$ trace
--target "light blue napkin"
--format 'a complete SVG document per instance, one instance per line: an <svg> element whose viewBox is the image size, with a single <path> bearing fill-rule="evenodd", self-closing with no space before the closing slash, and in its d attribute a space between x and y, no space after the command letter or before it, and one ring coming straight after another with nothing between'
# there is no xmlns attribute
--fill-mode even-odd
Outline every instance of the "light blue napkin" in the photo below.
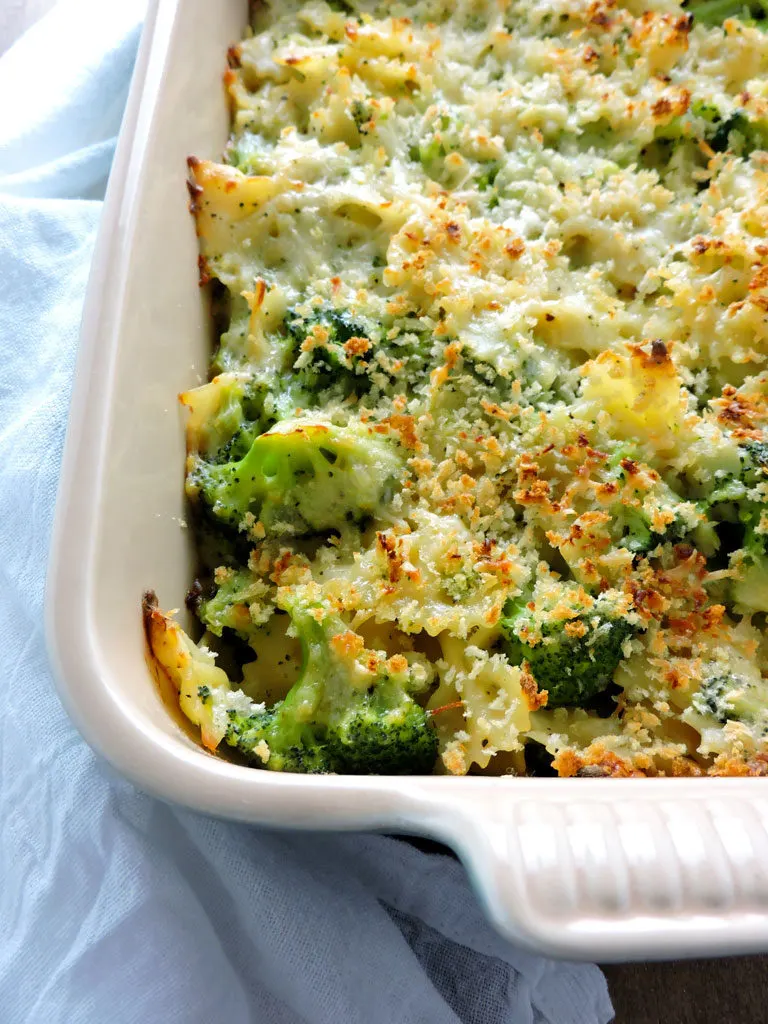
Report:
<svg viewBox="0 0 768 1024"><path fill-rule="evenodd" d="M42 599L47 551L81 309L100 204L140 29L142 3L66 0L0 60L0 560L0 822L0 1020L5 1024L202 1024L217 1021L269 1024L534 1024L602 1024L613 1016L604 980L593 966L556 963L521 953L487 926L458 863L446 855L423 853L403 841L382 836L272 833L213 820L155 802L105 771L73 730L54 695L43 640Z"/></svg>

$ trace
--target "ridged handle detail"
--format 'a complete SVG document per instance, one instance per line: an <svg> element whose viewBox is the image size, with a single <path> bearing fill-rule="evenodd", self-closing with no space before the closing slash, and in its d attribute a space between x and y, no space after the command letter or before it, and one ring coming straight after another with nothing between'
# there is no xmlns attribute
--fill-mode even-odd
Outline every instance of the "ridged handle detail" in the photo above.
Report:
<svg viewBox="0 0 768 1024"><path fill-rule="evenodd" d="M768 950L768 797L698 797L649 799L617 789L616 799L558 799L536 800L523 796L471 812L476 834L460 845L489 911L498 927L519 943L568 957L598 959L659 958Z"/></svg>

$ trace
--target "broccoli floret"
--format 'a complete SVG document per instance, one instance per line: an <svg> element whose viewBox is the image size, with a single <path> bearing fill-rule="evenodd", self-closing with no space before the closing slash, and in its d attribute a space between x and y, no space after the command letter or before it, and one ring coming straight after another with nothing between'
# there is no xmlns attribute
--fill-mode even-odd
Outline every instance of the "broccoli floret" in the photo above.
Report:
<svg viewBox="0 0 768 1024"><path fill-rule="evenodd" d="M432 335L427 332L394 331L381 338L381 330L375 325L341 310L321 305L300 316L295 309L288 312L284 323L289 342L286 371L281 382L281 390L287 390L292 407L312 408L334 399L346 402L355 399L362 400L371 393L394 393L400 380L402 390L406 381L410 387L427 372L431 358Z"/></svg>
<svg viewBox="0 0 768 1024"><path fill-rule="evenodd" d="M495 364L493 355L488 355L479 350L470 342L465 342L461 348L460 356L450 374L450 379L453 387L458 393L462 407L469 396L475 395L481 398L501 403L509 401L515 393L515 381L519 374L510 367L505 367ZM532 370L532 380L538 376L537 367Z"/></svg>
<svg viewBox="0 0 768 1024"><path fill-rule="evenodd" d="M703 123L693 135L707 143L715 152L722 152L728 149L730 132L746 119L739 112L726 117L716 104L705 100L693 100L690 105L689 114ZM686 136L686 128L691 124L687 114L673 119L661 132L669 138Z"/></svg>
<svg viewBox="0 0 768 1024"><path fill-rule="evenodd" d="M334 394L343 399L355 394L359 397L371 390L372 382L369 372L372 347L370 327L346 312L321 305L304 316L293 309L288 311L285 323L290 342L290 362L293 369L291 376L307 395L314 397Z"/></svg>
<svg viewBox="0 0 768 1024"><path fill-rule="evenodd" d="M700 733L703 747L709 751L727 749L732 741L723 727L730 723L737 723L749 731L756 740L762 740L768 733L768 683L751 657L736 649L721 644L716 650L714 659L703 664L700 688L693 694L690 705L683 714L683 719ZM743 736L740 729L735 735Z"/></svg>
<svg viewBox="0 0 768 1024"><path fill-rule="evenodd" d="M208 461L217 462L235 461L246 454L255 438L274 424L276 418L273 413L269 389L264 381L239 373L224 373L214 378L211 382L181 395L182 402L190 411L187 433L190 449L203 455Z"/></svg>
<svg viewBox="0 0 768 1024"><path fill-rule="evenodd" d="M731 599L739 606L768 612L768 443L761 441L750 441L741 447L741 472L737 475L730 475L720 480L708 499L711 515L722 523L733 524L727 529L743 531L741 546L731 553L731 566L737 570L738 575L731 587Z"/></svg>
<svg viewBox="0 0 768 1024"><path fill-rule="evenodd" d="M486 353L472 340L463 342L459 357L450 371L448 381L441 391L439 400L442 408L456 409L466 412L471 406L483 408L482 403L509 403L530 405L536 407L556 403L574 395L568 391L569 371L565 358L553 347L529 345L524 352L515 346L502 353L497 350Z"/></svg>
<svg viewBox="0 0 768 1024"><path fill-rule="evenodd" d="M527 664L540 692L546 690L548 694L547 707L581 706L608 687L618 665L624 656L624 642L635 633L635 628L615 612L608 592L593 600L574 584L549 584L544 590L537 588L530 602L514 601L508 603L501 624L505 639L506 654L513 665Z"/></svg>
<svg viewBox="0 0 768 1024"><path fill-rule="evenodd" d="M289 615L303 652L300 674L284 699L270 706L255 702L242 690L234 688L210 649L195 644L173 619L158 610L155 594L144 595L143 610L146 635L153 659L177 689L181 711L201 730L202 743L213 751L224 741L257 766L277 771L394 774L430 773L437 756L437 739L430 715L413 697L427 692L435 674L422 654L388 656L365 648L363 641L320 596L315 585L287 589L279 604Z"/></svg>
<svg viewBox="0 0 768 1024"><path fill-rule="evenodd" d="M719 121L711 134L706 135L706 141L715 152L724 152L728 150L745 157L756 150L765 150L768 146L768 127L762 120L751 120L739 111Z"/></svg>
<svg viewBox="0 0 768 1024"><path fill-rule="evenodd" d="M700 751L705 754L732 750L734 743L741 744L745 738L745 729L757 742L762 742L768 733L768 683L748 646L732 643L721 637L711 650L711 656L701 662L700 686L692 695L689 706L683 712L682 719L699 732L701 739ZM740 728L723 728L736 723Z"/></svg>
<svg viewBox="0 0 768 1024"><path fill-rule="evenodd" d="M283 421L255 439L244 457L235 462L213 463L198 459L192 464L188 479L188 491L192 497L198 497L216 518L236 528L246 528L258 519L267 532L299 535L332 529L340 530L351 521L357 522L380 514L394 492L395 485L403 470L403 462L397 447L362 425L341 427L305 420Z"/></svg>
<svg viewBox="0 0 768 1024"><path fill-rule="evenodd" d="M296 720L285 708L285 701L269 709L258 706L251 714L235 711L229 711L229 722L224 739L228 745L238 750L241 755L259 766L275 771L310 774L330 773L336 770L323 745L318 741L313 729Z"/></svg>
<svg viewBox="0 0 768 1024"><path fill-rule="evenodd" d="M215 462L229 462L242 458L248 451L255 438L274 424L276 418L265 411L265 406L269 401L269 391L265 382L253 380L244 387L239 403L240 422L237 428L227 442L220 447L215 456Z"/></svg>
<svg viewBox="0 0 768 1024"><path fill-rule="evenodd" d="M361 135L366 135L370 132L369 124L373 118L373 110L368 104L360 100L356 99L350 104L350 115L355 124L358 131Z"/></svg>
<svg viewBox="0 0 768 1024"><path fill-rule="evenodd" d="M743 447L745 459L745 480L749 485L753 486L759 483L765 482L768 471L768 442L755 440L746 443Z"/></svg>
<svg viewBox="0 0 768 1024"><path fill-rule="evenodd" d="M712 716L723 725L728 721L739 721L749 725L754 723L768 712L768 682L760 677L756 670L748 675L738 673L726 674L717 671L704 679L700 688L692 698L691 705L699 714Z"/></svg>
<svg viewBox="0 0 768 1024"><path fill-rule="evenodd" d="M403 655L387 659L364 648L360 637L350 631L342 619L321 602L292 596L284 602L301 643L303 656L300 676L284 700L268 710L258 706L250 715L233 710L225 739L245 756L273 770L300 772L331 772L351 774L414 774L431 772L437 755L437 738L427 714L411 695L426 688L430 678L427 667L417 660L409 662Z"/></svg>
<svg viewBox="0 0 768 1024"><path fill-rule="evenodd" d="M674 519L667 523L662 531L655 530L652 525L651 518L646 509L639 505L629 505L622 504L611 507L612 525L619 535L618 544L635 554L645 554L665 542L675 543L681 540L692 530L685 516L675 512Z"/></svg>
<svg viewBox="0 0 768 1024"><path fill-rule="evenodd" d="M768 443L761 441L750 441L738 448L740 464L737 472L727 472L719 471L715 473L715 486L706 499L708 506L712 509L716 519L742 523L749 525L759 518L761 510L766 498L760 485L768 483Z"/></svg>
<svg viewBox="0 0 768 1024"><path fill-rule="evenodd" d="M747 133L750 122L742 113L735 113L728 118L718 118L713 121L713 130L705 135L706 140L713 151L722 152L741 149ZM732 138L732 133L737 133L737 137Z"/></svg>
<svg viewBox="0 0 768 1024"><path fill-rule="evenodd" d="M372 694L359 706L354 706L337 715L329 726L326 742L327 754L337 773L394 775L428 773L432 770L437 754L436 736L424 709L414 701L403 702L401 685L388 677L375 685Z"/></svg>
<svg viewBox="0 0 768 1024"><path fill-rule="evenodd" d="M694 503L685 501L662 479L639 459L637 449L632 445L620 444L608 463L616 473L616 480L622 488L622 499L610 506L611 528L617 544L636 554L645 554L665 542L676 543L700 527L698 509Z"/></svg>
<svg viewBox="0 0 768 1024"><path fill-rule="evenodd" d="M471 378L472 384L479 384L482 392L490 398L500 401L508 401L512 394L514 379L511 375L501 372L490 359L486 359L480 354L474 352L470 346L465 346L462 350L459 364L453 372L456 380L466 377Z"/></svg>
<svg viewBox="0 0 768 1024"><path fill-rule="evenodd" d="M709 26L715 26L722 25L725 20L731 18L736 18L747 24L760 24L768 18L768 0L689 0L685 5L686 10L694 16L695 22Z"/></svg>
<svg viewBox="0 0 768 1024"><path fill-rule="evenodd" d="M233 630L246 641L263 620L254 620L251 611L251 605L257 605L263 598L267 588L263 581L247 570L241 569L237 570L221 567L216 570L216 592L212 598L200 602L197 609L197 614L205 626L216 636L221 636L225 628Z"/></svg>
<svg viewBox="0 0 768 1024"><path fill-rule="evenodd" d="M742 548L733 552L730 559L730 566L737 571L737 578L733 580L730 592L731 600L740 607L768 613L768 521L768 506L754 501L748 501L741 504L739 516L745 527Z"/></svg>
<svg viewBox="0 0 768 1024"><path fill-rule="evenodd" d="M749 545L731 557L731 565L738 571L738 578L733 581L730 591L730 598L739 608L768 613L768 561L763 542L758 546Z"/></svg>
<svg viewBox="0 0 768 1024"><path fill-rule="evenodd" d="M693 100L687 113L674 118L665 125L657 127L654 134L655 143L667 146L667 160L670 153L669 147L688 140L692 142L704 142L715 152L732 152L739 156L748 157L753 151L768 149L768 124L762 119L750 119L743 111L738 110L726 115L714 103L702 100Z"/></svg>
<svg viewBox="0 0 768 1024"><path fill-rule="evenodd" d="M514 371L501 366L494 366L492 360L483 353L475 351L471 344L465 344L462 348L458 359L454 359L445 382L439 389L434 398L433 412L435 431L430 437L430 444L435 452L439 451L448 452L454 428L448 424L455 423L458 431L468 418L487 416L491 430L498 430L501 420L494 422L488 411L495 404L501 407L506 403L520 398L519 390L515 391L515 378Z"/></svg>

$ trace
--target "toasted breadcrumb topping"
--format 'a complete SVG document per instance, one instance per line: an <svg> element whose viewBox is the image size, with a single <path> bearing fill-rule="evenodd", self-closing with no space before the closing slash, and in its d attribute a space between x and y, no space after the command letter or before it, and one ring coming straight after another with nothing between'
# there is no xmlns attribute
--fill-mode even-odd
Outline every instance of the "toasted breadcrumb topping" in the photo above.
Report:
<svg viewBox="0 0 768 1024"><path fill-rule="evenodd" d="M351 625L333 642L352 659L372 642L389 659L420 651L437 669L425 698L440 739L440 772L532 773L534 748L559 776L760 775L768 773L767 577L756 547L768 517L746 518L768 495L768 478L741 484L750 444L763 442L768 415L768 37L759 26L733 18L711 25L674 0L619 5L611 0L419 0L414 4L286 2L257 4L253 29L232 51L225 81L233 114L225 163L190 160L191 197L200 243L200 282L215 281L226 296L228 324L215 354L213 382L188 394L188 494L197 501L200 459L221 460L251 426L228 426L234 387L263 386L262 426L287 418L367 431L399 452L403 470L378 503L334 529L307 534L290 515L270 521L249 510L238 525L249 572L261 585L243 603L248 643L270 665L290 639L269 624L286 588L313 586ZM597 696L564 703L537 675L539 660L512 657L509 637L539 654L561 641L591 659L616 623L623 624L609 681ZM218 588L232 583L230 562L214 571ZM254 699L268 686L249 674Z"/></svg>

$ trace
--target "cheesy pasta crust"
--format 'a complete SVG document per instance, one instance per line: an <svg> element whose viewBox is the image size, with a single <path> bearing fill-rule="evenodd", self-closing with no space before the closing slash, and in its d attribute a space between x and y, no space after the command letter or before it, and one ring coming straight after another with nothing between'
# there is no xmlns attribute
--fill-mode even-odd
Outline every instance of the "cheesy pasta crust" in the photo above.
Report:
<svg viewBox="0 0 768 1024"><path fill-rule="evenodd" d="M707 2L682 6L675 0L422 0L405 3L260 1L245 39L231 49L225 78L233 124L223 163L190 159L190 189L199 238L201 281L210 284L219 333L210 383L181 397L189 409L187 491L198 508L203 571L192 597L206 630L202 640L207 676L226 671L235 693L270 706L296 683L302 653L285 613L303 594L341 619L347 648L420 666L416 700L438 734L437 772L584 775L748 775L768 772L768 703L765 617L768 610L768 438L768 37L749 3L718 24ZM181 706L217 745L227 718L205 719L206 683ZM180 651L168 619L157 656L173 677ZM258 482L241 491L246 466Z"/></svg>

